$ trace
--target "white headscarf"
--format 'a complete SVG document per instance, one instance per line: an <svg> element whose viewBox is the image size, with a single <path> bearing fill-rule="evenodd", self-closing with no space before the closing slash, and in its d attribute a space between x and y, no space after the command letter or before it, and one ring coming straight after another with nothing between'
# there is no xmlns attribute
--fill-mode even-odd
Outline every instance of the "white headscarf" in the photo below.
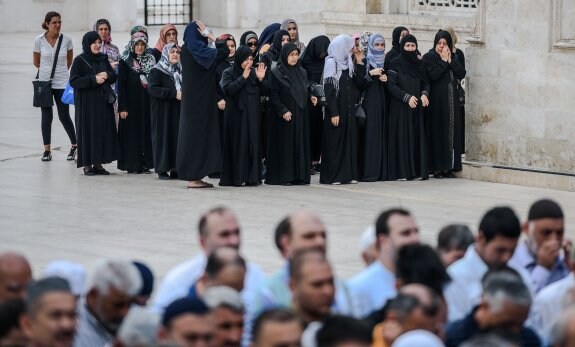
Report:
<svg viewBox="0 0 575 347"><path fill-rule="evenodd" d="M339 79L341 76L343 70L348 69L349 76L352 77L354 72L354 65L350 51L355 45L355 43L352 37L348 35L343 34L336 37L330 44L328 48L328 56L326 57L323 75L323 83L333 83L337 92L339 88Z"/></svg>
<svg viewBox="0 0 575 347"><path fill-rule="evenodd" d="M444 344L437 336L430 332L425 330L414 330L409 332L408 332L401 335L395 340L391 347L423 347L421 346L430 347L444 347Z"/></svg>

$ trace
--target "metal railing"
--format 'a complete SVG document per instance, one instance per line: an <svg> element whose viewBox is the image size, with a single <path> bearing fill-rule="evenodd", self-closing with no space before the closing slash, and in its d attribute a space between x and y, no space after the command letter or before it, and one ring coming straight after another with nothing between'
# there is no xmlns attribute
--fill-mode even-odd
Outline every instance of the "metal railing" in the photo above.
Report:
<svg viewBox="0 0 575 347"><path fill-rule="evenodd" d="M189 23L192 17L192 0L145 0L144 13L145 11L145 25L162 25L168 23L176 25L185 25Z"/></svg>

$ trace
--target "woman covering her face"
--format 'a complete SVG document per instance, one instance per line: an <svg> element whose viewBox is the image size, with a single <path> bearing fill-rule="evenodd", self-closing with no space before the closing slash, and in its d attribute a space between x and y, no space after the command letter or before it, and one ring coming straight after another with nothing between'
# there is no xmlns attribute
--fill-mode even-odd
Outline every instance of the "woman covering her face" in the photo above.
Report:
<svg viewBox="0 0 575 347"><path fill-rule="evenodd" d="M151 105L151 134L154 164L155 170L159 178L165 180L178 177L175 169L176 165L177 142L180 116L180 103L182 96L181 90L182 78L182 68L180 62L180 48L174 43L168 43L163 48L161 57L159 61L151 70L149 76L149 90Z"/></svg>
<svg viewBox="0 0 575 347"><path fill-rule="evenodd" d="M426 137L424 123L424 108L429 106L430 102L428 98L430 90L427 74L422 62L418 57L417 46L417 39L412 35L407 35L400 41L400 55L391 62L390 68L387 72L388 78L388 89L391 95L390 99L388 143L388 180L407 179L428 179L428 159Z"/></svg>
<svg viewBox="0 0 575 347"><path fill-rule="evenodd" d="M118 162L118 169L132 173L150 173L150 169L154 167L152 154L150 104L148 89L148 75L156 63L154 57L148 51L148 36L140 30L135 32L121 57L118 73L118 108L120 117L118 127L118 133L120 144L120 158Z"/></svg>
<svg viewBox="0 0 575 347"><path fill-rule="evenodd" d="M85 34L82 41L83 53L75 58L70 73L70 84L74 89L74 93L76 117L76 125L78 129L78 148L77 167L84 169L84 174L88 176L110 174L103 168L102 164L106 164L118 159L118 142L113 105L116 98L111 86L116 80L117 76L106 55L101 52L102 39L98 32L92 31Z"/></svg>

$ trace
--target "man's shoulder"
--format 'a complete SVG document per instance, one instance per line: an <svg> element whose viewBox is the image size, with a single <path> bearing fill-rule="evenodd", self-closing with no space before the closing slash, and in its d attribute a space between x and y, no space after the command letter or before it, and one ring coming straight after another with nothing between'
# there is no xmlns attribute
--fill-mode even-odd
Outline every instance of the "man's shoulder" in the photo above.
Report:
<svg viewBox="0 0 575 347"><path fill-rule="evenodd" d="M575 286L575 279L572 273L568 275L568 276L556 282L551 284L540 291L535 298L535 302L540 303L555 301L562 299L564 293L568 291L571 288Z"/></svg>
<svg viewBox="0 0 575 347"><path fill-rule="evenodd" d="M183 278L190 279L192 282L194 279L189 277L198 277L197 272L200 276L203 272L205 267L205 257L201 255L198 255L190 259L177 265L167 272L164 278L164 282L169 282L181 280Z"/></svg>

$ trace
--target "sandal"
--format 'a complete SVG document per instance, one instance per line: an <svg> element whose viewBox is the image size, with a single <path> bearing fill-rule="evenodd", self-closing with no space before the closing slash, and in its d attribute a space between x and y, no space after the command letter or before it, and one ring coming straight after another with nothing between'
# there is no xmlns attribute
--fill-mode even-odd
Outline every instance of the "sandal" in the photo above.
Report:
<svg viewBox="0 0 575 347"><path fill-rule="evenodd" d="M202 183L197 184L197 183L193 185L188 184L187 188L192 189L199 189L208 188L212 188L214 187L213 184L208 183L203 181L199 181Z"/></svg>
<svg viewBox="0 0 575 347"><path fill-rule="evenodd" d="M41 160L47 162L47 161L51 161L52 160L51 151L44 151L44 152L42 156Z"/></svg>
<svg viewBox="0 0 575 347"><path fill-rule="evenodd" d="M71 149L67 157L67 160L70 161L74 160L76 159L77 151L77 146L75 147L71 147Z"/></svg>

